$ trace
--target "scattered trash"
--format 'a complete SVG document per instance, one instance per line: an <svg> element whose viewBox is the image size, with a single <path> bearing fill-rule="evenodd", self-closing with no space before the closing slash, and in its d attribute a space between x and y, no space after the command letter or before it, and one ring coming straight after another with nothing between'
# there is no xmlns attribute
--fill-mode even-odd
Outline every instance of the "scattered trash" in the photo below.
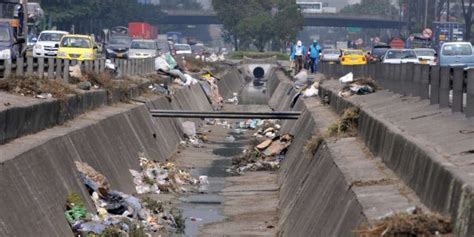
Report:
<svg viewBox="0 0 474 237"><path fill-rule="evenodd" d="M184 134L190 138L195 137L196 135L196 127L195 123L190 121L187 121L182 123L182 127Z"/></svg>
<svg viewBox="0 0 474 237"><path fill-rule="evenodd" d="M190 220L194 222L200 222L204 220L201 218L191 217Z"/></svg>
<svg viewBox="0 0 474 237"><path fill-rule="evenodd" d="M41 99L49 99L53 97L51 93L42 93L37 95L34 97Z"/></svg>
<svg viewBox="0 0 474 237"><path fill-rule="evenodd" d="M131 175L134 177L134 181L136 188L138 194L152 193L171 192L179 193L187 191L181 186L188 185L198 185L200 182L194 178L188 173L177 168L174 164L169 162L165 163L157 162L149 160L141 154L140 159L141 172L130 170Z"/></svg>
<svg viewBox="0 0 474 237"><path fill-rule="evenodd" d="M453 231L453 226L451 221L438 214L426 214L419 208L411 208L405 212L397 213L392 212L385 216L374 224L370 225L364 224L359 230L354 231L361 236L369 237L390 236L435 236L447 234L451 234Z"/></svg>
<svg viewBox="0 0 474 237"><path fill-rule="evenodd" d="M339 91L339 96L344 97L349 97L353 95L365 95L370 94L375 92L378 87L375 82L371 79L361 78L363 79L358 79L344 86L340 92Z"/></svg>
<svg viewBox="0 0 474 237"><path fill-rule="evenodd" d="M242 155L238 157L234 157L232 160L233 166L227 170L228 172L241 175L246 171L273 171L278 170L286 152L286 151L291 144L294 136L287 134L282 136L276 137L272 139L267 139L255 145L244 151ZM269 128L266 130L270 130L274 128Z"/></svg>
<svg viewBox="0 0 474 237"><path fill-rule="evenodd" d="M96 234L102 236L145 236L146 233L153 233L157 232L169 234L176 233L182 233L184 230L184 220L180 211L173 209L167 211L161 202L152 199L146 196L142 199L116 191L110 189L106 177L98 172L86 163L76 161L76 166L79 170L81 179L88 189L95 207L95 213L88 213L81 198L76 194L69 194L66 203L65 217L70 224L73 231L77 236L88 236ZM175 166L169 163L159 169L154 169L156 163L142 158L140 159L142 167L148 168L141 174L135 171L131 173L134 175L134 181L137 181L138 175L142 175L141 182L146 183L150 182L151 178L147 181L144 175L152 175L159 186L164 186L169 190L177 183L184 184L185 182L194 183L198 183L188 174L173 167Z"/></svg>
<svg viewBox="0 0 474 237"><path fill-rule="evenodd" d="M8 106L6 107L11 106L11 103L10 102L6 102L5 101L4 106Z"/></svg>
<svg viewBox="0 0 474 237"><path fill-rule="evenodd" d="M207 185L209 184L208 177L209 176L199 176L199 184L203 185Z"/></svg>
<svg viewBox="0 0 474 237"><path fill-rule="evenodd" d="M340 78L339 77L339 82L342 84L349 83L354 81L354 74L351 72Z"/></svg>
<svg viewBox="0 0 474 237"><path fill-rule="evenodd" d="M77 64L73 66L70 66L69 69L69 73L71 77L76 78L81 78L83 77L81 69L81 64Z"/></svg>
<svg viewBox="0 0 474 237"><path fill-rule="evenodd" d="M230 135L231 136L227 136L225 139L225 141L231 143L235 141L236 140L234 136Z"/></svg>
<svg viewBox="0 0 474 237"><path fill-rule="evenodd" d="M238 105L239 102L238 97L238 93L233 93L233 98L228 99L225 101L229 104L233 104Z"/></svg>
<svg viewBox="0 0 474 237"><path fill-rule="evenodd" d="M318 91L319 86L319 82L315 82L308 88L302 92L304 98L313 97L318 96L319 90Z"/></svg>

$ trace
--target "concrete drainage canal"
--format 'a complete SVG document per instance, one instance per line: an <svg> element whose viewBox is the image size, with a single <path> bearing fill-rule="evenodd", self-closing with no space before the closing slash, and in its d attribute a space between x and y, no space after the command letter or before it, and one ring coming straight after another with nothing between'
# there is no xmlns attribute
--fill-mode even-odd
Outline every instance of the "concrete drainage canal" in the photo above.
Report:
<svg viewBox="0 0 474 237"><path fill-rule="evenodd" d="M404 230L404 223L422 226L414 236L427 236L453 232L450 220L432 212L402 180L368 152L363 142L356 138L361 111L351 106L339 116L317 98L295 100L297 92L283 71L274 62L250 61L227 69L213 85L196 85L178 90L172 98L159 97L150 99L144 104L127 104L94 112L64 128L55 128L9 144L5 158L0 167L2 191L0 210L0 236L71 236L73 230L80 234L93 233L102 236L122 236L126 232L133 236L188 236L379 236L384 233L396 235ZM226 101L220 111L228 117L199 119L199 111L206 111L209 118L215 115L216 100L215 84ZM151 118L150 114L188 111L188 117L181 115ZM17 147L35 143L36 139L44 142L26 151ZM31 224L32 228L24 228L25 223ZM316 80L322 79L322 75L316 75ZM23 223L16 222L21 218L25 219Z"/></svg>

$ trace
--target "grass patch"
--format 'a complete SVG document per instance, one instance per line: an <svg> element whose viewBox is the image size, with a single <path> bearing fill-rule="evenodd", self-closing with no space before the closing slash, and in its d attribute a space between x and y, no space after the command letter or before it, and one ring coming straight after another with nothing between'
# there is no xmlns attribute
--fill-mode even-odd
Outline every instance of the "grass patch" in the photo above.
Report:
<svg viewBox="0 0 474 237"><path fill-rule="evenodd" d="M176 227L176 233L179 234L184 234L185 232L185 219L183 215L181 210L176 208L173 208L170 213L173 217L175 219Z"/></svg>
<svg viewBox="0 0 474 237"><path fill-rule="evenodd" d="M331 137L351 137L356 135L357 133L358 123L359 119L360 111L358 108L352 107L347 109L346 109L339 120L328 127L326 132L326 136Z"/></svg>
<svg viewBox="0 0 474 237"><path fill-rule="evenodd" d="M289 55L284 53L276 52L260 52L242 51L232 52L228 57L231 59L242 59L246 57L254 59L262 59L276 57L277 60L289 60Z"/></svg>
<svg viewBox="0 0 474 237"><path fill-rule="evenodd" d="M324 137L319 135L315 135L309 140L305 146L305 151L307 152L311 152L312 155L315 155L320 146L322 145L324 141Z"/></svg>
<svg viewBox="0 0 474 237"><path fill-rule="evenodd" d="M61 99L67 99L68 95L77 94L77 91L67 84L60 80L49 80L51 79L36 76L22 77L12 76L8 78L0 81L0 90L6 91L8 92L25 96L30 96L34 97L43 93L50 93L54 98Z"/></svg>
<svg viewBox="0 0 474 237"><path fill-rule="evenodd" d="M153 199L149 197L144 197L143 199L142 197L142 202L145 208L149 209L150 210L156 214L165 212L164 211L164 208L163 203L157 200Z"/></svg>
<svg viewBox="0 0 474 237"><path fill-rule="evenodd" d="M450 220L445 218L438 214L426 214L421 212L418 208L414 213L397 213L389 217L383 219L377 222L373 226L363 225L360 229L355 231L355 233L362 237L396 236L434 236L447 234L451 234L453 230L452 224Z"/></svg>

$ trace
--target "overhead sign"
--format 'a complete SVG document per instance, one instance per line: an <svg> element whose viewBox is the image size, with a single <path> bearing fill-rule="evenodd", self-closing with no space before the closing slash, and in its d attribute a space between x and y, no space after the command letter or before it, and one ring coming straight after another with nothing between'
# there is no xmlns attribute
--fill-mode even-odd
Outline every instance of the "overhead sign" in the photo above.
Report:
<svg viewBox="0 0 474 237"><path fill-rule="evenodd" d="M361 32L362 29L359 27L348 27L347 29L348 33L357 33Z"/></svg>

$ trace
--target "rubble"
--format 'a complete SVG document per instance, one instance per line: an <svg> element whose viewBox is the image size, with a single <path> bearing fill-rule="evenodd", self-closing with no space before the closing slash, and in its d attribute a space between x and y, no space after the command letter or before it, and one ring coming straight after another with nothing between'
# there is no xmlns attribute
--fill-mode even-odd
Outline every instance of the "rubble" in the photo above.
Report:
<svg viewBox="0 0 474 237"><path fill-rule="evenodd" d="M280 165L284 158L286 151L291 144L294 136L287 134L286 135L274 137L273 139L266 139L255 146L251 146L248 150L245 150L241 156L232 159L233 166L227 170L228 172L240 175L247 171L274 171L279 169ZM265 130L271 129L270 127Z"/></svg>
<svg viewBox="0 0 474 237"><path fill-rule="evenodd" d="M69 223L76 236L136 236L137 232L141 236L145 236L145 233L162 233L166 234L175 233L181 233L184 229L184 220L179 210L172 209L167 211L161 203L148 197L141 199L137 197L116 191L111 190L106 177L87 164L82 162L76 161L75 163L80 175L82 181L88 190L96 211L92 213L88 212L81 198L76 194L69 194L66 203L65 217ZM162 186L172 188L174 184L194 183L198 182L188 174L176 169L172 164L169 163L164 166L169 170L160 172L162 179L156 179L158 187ZM154 162L141 158L142 167L146 167L145 174L149 172L153 175L155 164Z"/></svg>

